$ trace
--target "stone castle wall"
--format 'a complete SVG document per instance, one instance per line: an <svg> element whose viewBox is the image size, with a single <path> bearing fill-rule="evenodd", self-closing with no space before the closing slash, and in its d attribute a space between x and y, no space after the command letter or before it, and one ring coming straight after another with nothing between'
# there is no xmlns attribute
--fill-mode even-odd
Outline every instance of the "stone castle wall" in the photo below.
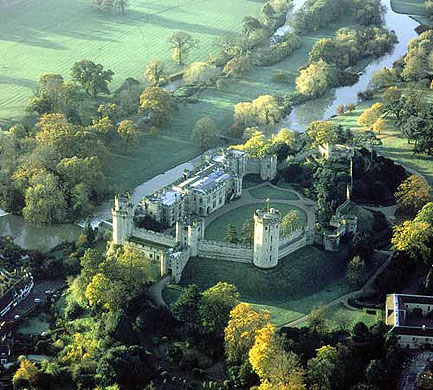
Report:
<svg viewBox="0 0 433 390"><path fill-rule="evenodd" d="M159 244L169 246L175 246L176 242L176 241L175 237L165 234L144 229L134 229L132 235L132 236Z"/></svg>
<svg viewBox="0 0 433 390"><path fill-rule="evenodd" d="M243 263L252 263L253 257L253 249L242 245L231 244L215 241L211 241L203 240L199 242L198 253L200 257L215 259L219 260L236 262Z"/></svg>
<svg viewBox="0 0 433 390"><path fill-rule="evenodd" d="M306 246L308 243L306 236L305 236L300 239L289 245L284 247L280 247L278 257L280 259Z"/></svg>

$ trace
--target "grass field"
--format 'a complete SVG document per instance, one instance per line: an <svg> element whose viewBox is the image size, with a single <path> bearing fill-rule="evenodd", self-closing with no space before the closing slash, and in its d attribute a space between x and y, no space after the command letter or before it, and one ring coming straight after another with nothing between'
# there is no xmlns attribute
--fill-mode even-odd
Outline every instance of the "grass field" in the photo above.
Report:
<svg viewBox="0 0 433 390"><path fill-rule="evenodd" d="M265 186L261 187L249 190L249 192L254 198L259 199L268 199L266 198L275 199L299 200L299 197L295 194L291 192L286 191L277 189L270 186Z"/></svg>
<svg viewBox="0 0 433 390"><path fill-rule="evenodd" d="M382 140L383 145L379 146L375 146L375 150L379 153L415 170L425 176L431 185L433 185L433 156L413 154L413 145L407 143L406 138L400 136L399 132L392 120L387 120L387 125L385 131L377 137ZM356 109L352 114L347 114L342 116L338 116L332 119L335 123L340 124L345 127L350 128L355 132L365 131L357 125L357 120L364 110L376 102L382 99L378 96L373 100L359 104ZM433 99L433 95L431 91L427 90L422 90L427 94Z"/></svg>
<svg viewBox="0 0 433 390"><path fill-rule="evenodd" d="M273 322L279 326L309 313L313 307L329 301L351 291L344 278L345 270L344 250L338 254L321 251L313 247L305 247L281 260L275 269L268 271L259 270L251 265L198 258L191 259L183 273L181 284L185 286L194 282L202 289L209 288L219 281L223 281L235 284L240 292L242 301L249 302L260 308L265 308L271 311ZM171 299L175 299L176 293L170 292Z"/></svg>
<svg viewBox="0 0 433 390"><path fill-rule="evenodd" d="M422 24L425 24L431 26L432 22L429 18L424 6L424 0L391 0L391 6L394 11L401 14L405 14L410 15L417 21Z"/></svg>
<svg viewBox="0 0 433 390"><path fill-rule="evenodd" d="M226 234L227 227L230 223L234 225L238 233L241 231L243 223L249 219L252 219L255 210L264 207L264 203L256 203L258 204L253 204L242 206L230 212L223 215L219 218L209 224L205 231L205 239L223 241ZM298 207L271 201L271 207L277 208L283 216L288 212L292 210L297 210L300 214L300 221L303 227L306 223L306 213Z"/></svg>

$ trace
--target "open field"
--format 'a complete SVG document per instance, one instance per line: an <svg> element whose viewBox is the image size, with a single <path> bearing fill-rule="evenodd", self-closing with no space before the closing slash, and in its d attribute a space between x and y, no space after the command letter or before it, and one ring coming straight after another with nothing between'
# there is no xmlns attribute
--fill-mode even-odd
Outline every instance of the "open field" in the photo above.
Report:
<svg viewBox="0 0 433 390"><path fill-rule="evenodd" d="M184 271L181 282L184 286L195 282L202 290L208 288L220 281L225 281L236 285L241 295L241 300L251 303L258 307L265 308L271 311L273 322L277 325L282 325L309 313L313 307L330 301L350 291L350 287L344 279L345 270L344 249L339 253L329 253L321 251L313 247L305 247L283 259L275 269L267 271L260 270L251 265L197 258L191 259ZM172 291L171 298L176 297Z"/></svg>
<svg viewBox="0 0 433 390"><path fill-rule="evenodd" d="M194 0L132 0L124 16L119 15L116 11L109 15L102 15L92 9L87 0L50 0L42 1L29 0L0 10L0 46L2 53L6 54L0 61L1 78L0 118L12 117L21 111L40 74L48 72L56 72L68 77L73 63L83 58L87 58L101 63L115 72L113 87L118 86L125 77L140 77L146 64L156 57L167 64L172 64L167 39L176 31L181 30L189 33L199 40L199 45L191 53L190 60L204 59L216 49L211 45L215 39L223 35L230 35L240 31L240 22L245 15L258 16L262 2L243 0L237 1L223 0L219 2ZM177 70L174 65L169 65L172 70Z"/></svg>
<svg viewBox="0 0 433 390"><path fill-rule="evenodd" d="M403 14L411 15L413 19L417 21L422 24L425 24L431 26L433 22L429 18L425 9L424 4L424 0L391 0L391 5L393 10L398 13Z"/></svg>
<svg viewBox="0 0 433 390"><path fill-rule="evenodd" d="M243 223L248 220L253 218L254 211L259 208L263 208L265 203L259 203L255 204L251 204L243 206L223 215L219 218L209 224L205 231L205 239L223 241L226 234L227 227L230 223L234 225L239 235L242 228ZM301 226L305 226L306 222L306 213L298 207L271 201L271 207L277 208L283 216L288 212L292 210L297 210L300 214L300 218Z"/></svg>

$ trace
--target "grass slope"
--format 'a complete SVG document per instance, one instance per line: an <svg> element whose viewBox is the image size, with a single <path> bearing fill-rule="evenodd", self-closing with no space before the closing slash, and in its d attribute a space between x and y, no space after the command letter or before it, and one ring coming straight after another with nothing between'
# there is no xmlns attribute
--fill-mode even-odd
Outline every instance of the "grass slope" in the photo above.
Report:
<svg viewBox="0 0 433 390"><path fill-rule="evenodd" d="M254 198L259 199L268 199L266 198L275 199L299 200L299 198L295 193L282 190L274 188L270 186L265 186L261 187L249 190L249 192Z"/></svg>
<svg viewBox="0 0 433 390"><path fill-rule="evenodd" d="M412 15L426 16L427 14L424 7L424 0L391 0L391 4L392 8L396 13Z"/></svg>
<svg viewBox="0 0 433 390"><path fill-rule="evenodd" d="M223 215L214 221L206 228L205 235L205 239L223 241L226 234L227 226L232 223L235 227L238 233L241 231L243 223L249 219L252 219L256 209L264 207L264 203L257 203L255 204L246 205L238 208ZM306 213L298 207L275 202L271 202L271 207L277 208L283 216L288 212L292 210L297 210L300 214L300 221L303 227L306 223Z"/></svg>
<svg viewBox="0 0 433 390"><path fill-rule="evenodd" d="M350 291L344 277L345 271L344 250L337 254L321 251L313 247L305 247L281 260L275 269L268 271L260 270L251 265L198 258L191 259L184 270L181 285L185 286L194 283L202 289L208 288L220 281L236 284L241 296L241 300L249 302L260 308L265 308L271 311L273 322L277 325L282 325L309 313L313 307L336 298ZM171 292L169 297L174 298L175 293Z"/></svg>
<svg viewBox="0 0 433 390"><path fill-rule="evenodd" d="M386 120L387 127L383 133L377 136L382 140L383 145L374 148L379 153L424 175L430 184L433 185L433 157L426 155L413 153L413 145L407 143L406 138L402 137L399 131L394 124L392 120ZM359 104L356 109L352 114L347 114L333 118L332 121L343 126L351 129L355 132L364 131L364 128L357 125L357 120L364 110L376 102L381 100L380 94L373 100ZM433 95L431 91L423 89L423 93L428 95L430 99L433 99Z"/></svg>

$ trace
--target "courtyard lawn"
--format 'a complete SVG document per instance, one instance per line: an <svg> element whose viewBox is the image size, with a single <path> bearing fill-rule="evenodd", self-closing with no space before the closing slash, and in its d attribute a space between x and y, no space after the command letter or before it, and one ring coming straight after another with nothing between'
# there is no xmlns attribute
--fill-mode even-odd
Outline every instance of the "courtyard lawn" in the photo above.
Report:
<svg viewBox="0 0 433 390"><path fill-rule="evenodd" d="M254 211L260 208L261 209L265 206L264 201L263 203L259 203L242 206L223 215L208 225L205 231L205 238L211 240L223 241L226 234L227 227L230 223L234 225L238 233L240 233L244 222L253 218ZM300 218L301 226L305 226L306 222L306 215L304 211L295 206L271 201L270 206L279 210L282 216L294 209L300 213Z"/></svg>
<svg viewBox="0 0 433 390"><path fill-rule="evenodd" d="M387 125L385 130L378 136L384 145L374 147L377 152L387 157L392 159L396 162L415 170L426 177L429 183L433 186L433 156L423 155L413 153L413 145L407 143L407 139L401 136L395 125L393 120L387 120ZM332 121L345 127L350 128L355 132L360 132L365 130L357 125L357 120L364 110L376 102L382 101L379 95L375 99L358 105L356 109L352 114L348 114L341 116L336 116ZM430 102L433 98L433 94L430 90L422 89L423 93L428 95Z"/></svg>
<svg viewBox="0 0 433 390"><path fill-rule="evenodd" d="M252 189L248 191L254 198L259 199L265 199L269 198L272 199L300 200L299 198L295 193L274 188L268 185L261 187Z"/></svg>
<svg viewBox="0 0 433 390"><path fill-rule="evenodd" d="M313 247L308 246L301 249L281 260L276 268L266 271L257 269L253 265L198 258L191 259L184 270L181 282L183 286L195 283L202 289L208 288L221 281L235 284L240 292L242 301L248 302L259 308L271 310L272 320L276 325L280 326L308 314L312 308L330 301L349 292L351 288L346 282L344 276L346 267L344 257L346 253L344 249L338 253L325 252Z"/></svg>

